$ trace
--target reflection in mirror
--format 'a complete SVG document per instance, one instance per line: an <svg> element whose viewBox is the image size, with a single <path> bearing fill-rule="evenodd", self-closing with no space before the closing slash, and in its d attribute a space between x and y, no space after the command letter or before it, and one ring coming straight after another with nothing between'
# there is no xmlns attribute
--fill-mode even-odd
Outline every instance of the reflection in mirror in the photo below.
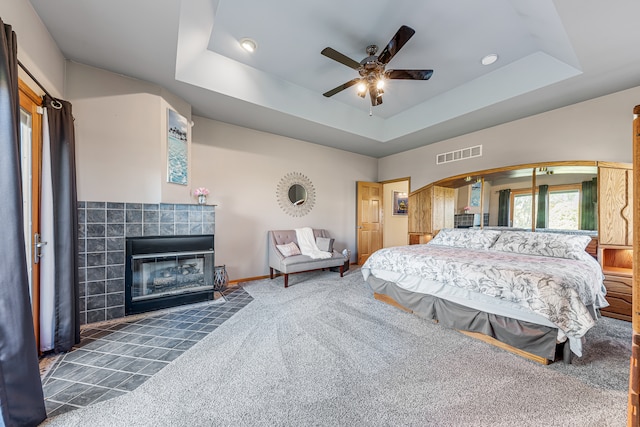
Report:
<svg viewBox="0 0 640 427"><path fill-rule="evenodd" d="M558 166L560 167L539 168L536 172L537 197L535 211L535 228L558 230L597 230L597 167L584 167Z"/></svg>
<svg viewBox="0 0 640 427"><path fill-rule="evenodd" d="M289 187L288 193L288 197L291 203L296 206L302 205L306 201L307 195L306 189L302 185L298 184L294 184Z"/></svg>
<svg viewBox="0 0 640 427"><path fill-rule="evenodd" d="M529 177L504 178L491 181L485 189L490 191L489 210L489 225L497 225L528 229L567 230L597 230L597 187L596 178L598 169L594 166L559 166L535 168L535 195L532 194L533 176L533 168L528 171ZM504 212L508 208L508 220ZM500 205L502 194L502 210ZM524 169L520 175L524 175Z"/></svg>
<svg viewBox="0 0 640 427"><path fill-rule="evenodd" d="M457 196L455 206L455 224L460 227L481 226L496 226L511 227L529 230L597 230L597 182L597 166L576 166L564 165L500 171L484 175L484 184L482 190L482 213L477 201L477 190L472 189L477 177L468 184L457 188ZM536 190L532 198L532 187L534 180L534 170Z"/></svg>
<svg viewBox="0 0 640 427"><path fill-rule="evenodd" d="M532 229L531 217L532 209L531 204L532 168L513 171L507 176L498 177L495 179L485 180L485 194L488 198L489 226L505 226L519 228Z"/></svg>

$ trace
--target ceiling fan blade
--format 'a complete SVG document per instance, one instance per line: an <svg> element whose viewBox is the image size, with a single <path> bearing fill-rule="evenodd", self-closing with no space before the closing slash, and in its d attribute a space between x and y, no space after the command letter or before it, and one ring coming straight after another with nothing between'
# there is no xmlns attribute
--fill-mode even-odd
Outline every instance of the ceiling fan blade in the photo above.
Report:
<svg viewBox="0 0 640 427"><path fill-rule="evenodd" d="M333 49L329 47L325 47L321 52L321 54L327 57L343 64L351 68L358 70L361 67L360 63Z"/></svg>
<svg viewBox="0 0 640 427"><path fill-rule="evenodd" d="M360 82L361 78L356 78L354 79L349 81L323 94L326 97L330 97Z"/></svg>
<svg viewBox="0 0 640 427"><path fill-rule="evenodd" d="M387 70L384 74L386 79L401 79L424 80L428 80L433 74L433 70Z"/></svg>
<svg viewBox="0 0 640 427"><path fill-rule="evenodd" d="M415 33L415 30L403 24L388 44L383 50L378 57L378 61L383 64L387 64L395 55L407 42Z"/></svg>

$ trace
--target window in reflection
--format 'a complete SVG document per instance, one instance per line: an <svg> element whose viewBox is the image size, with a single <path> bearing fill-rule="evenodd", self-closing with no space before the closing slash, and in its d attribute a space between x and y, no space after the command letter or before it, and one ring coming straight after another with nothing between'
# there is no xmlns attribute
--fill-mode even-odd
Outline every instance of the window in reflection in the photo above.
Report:
<svg viewBox="0 0 640 427"><path fill-rule="evenodd" d="M532 196L530 191L523 192L521 191L513 191L511 195L512 195L511 209L512 217L511 219L512 227L521 228L531 228L532 221L531 217L532 211ZM536 204L537 202L537 196L536 198Z"/></svg>
<svg viewBox="0 0 640 427"><path fill-rule="evenodd" d="M564 190L556 191L550 190L548 195L549 201L548 228L564 230L579 230L580 206L580 190Z"/></svg>
<svg viewBox="0 0 640 427"><path fill-rule="evenodd" d="M580 209L581 191L579 185L560 185L556 186L548 186L547 193L547 202L544 209L538 208L539 204L539 191L536 191L534 203L536 207L533 220L535 224L538 224L537 228L546 228L558 230L578 230L580 227ZM532 222L532 196L530 190L516 190L512 191L511 207L510 208L512 216L511 219L512 227L530 229ZM546 215L545 221L539 221L539 215Z"/></svg>

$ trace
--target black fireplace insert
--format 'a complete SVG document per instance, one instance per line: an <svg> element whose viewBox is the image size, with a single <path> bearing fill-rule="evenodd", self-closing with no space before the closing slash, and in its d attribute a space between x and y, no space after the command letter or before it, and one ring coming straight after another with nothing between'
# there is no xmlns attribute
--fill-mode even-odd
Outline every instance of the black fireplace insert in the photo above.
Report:
<svg viewBox="0 0 640 427"><path fill-rule="evenodd" d="M128 315L214 299L214 235L192 235L187 236L159 236L126 238L125 301L125 313Z"/></svg>

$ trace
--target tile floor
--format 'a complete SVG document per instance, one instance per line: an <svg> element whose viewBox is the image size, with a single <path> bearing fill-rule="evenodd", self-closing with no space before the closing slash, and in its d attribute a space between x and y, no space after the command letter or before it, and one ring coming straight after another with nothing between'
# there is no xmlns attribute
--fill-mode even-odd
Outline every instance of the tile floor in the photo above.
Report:
<svg viewBox="0 0 640 427"><path fill-rule="evenodd" d="M225 292L226 296L212 301L171 310L124 318L106 323L85 325L81 332L81 342L71 351L57 358L42 378L46 408L49 417L118 396L133 390L165 366L178 357L252 301L252 297L241 288L232 288Z"/></svg>

